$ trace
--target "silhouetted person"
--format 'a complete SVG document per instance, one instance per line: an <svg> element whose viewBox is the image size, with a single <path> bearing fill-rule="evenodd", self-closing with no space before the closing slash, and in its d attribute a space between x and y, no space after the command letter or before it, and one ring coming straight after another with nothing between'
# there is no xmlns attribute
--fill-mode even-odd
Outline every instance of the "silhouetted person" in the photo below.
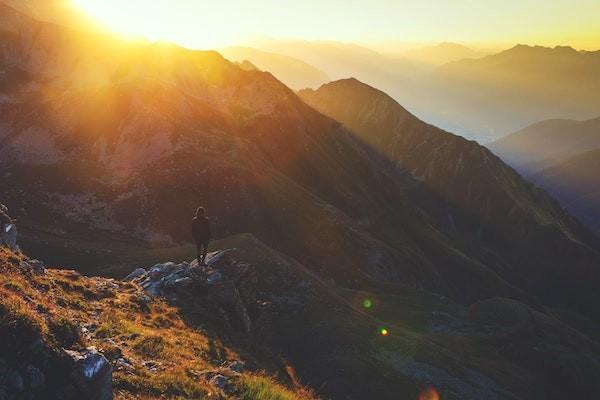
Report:
<svg viewBox="0 0 600 400"><path fill-rule="evenodd" d="M192 232L197 248L198 265L204 266L208 247L211 237L211 231L210 222L206 215L204 207L199 207L196 211L195 215L192 221Z"/></svg>

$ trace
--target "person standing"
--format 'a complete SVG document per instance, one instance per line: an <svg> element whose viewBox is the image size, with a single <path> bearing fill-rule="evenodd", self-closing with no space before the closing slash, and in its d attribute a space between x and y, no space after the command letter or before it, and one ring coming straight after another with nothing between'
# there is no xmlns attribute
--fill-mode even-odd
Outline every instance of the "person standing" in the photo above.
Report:
<svg viewBox="0 0 600 400"><path fill-rule="evenodd" d="M196 212L192 220L192 233L197 249L198 266L206 266L205 261L209 243L211 238L211 228L209 219L206 216L206 212L204 207L199 207Z"/></svg>

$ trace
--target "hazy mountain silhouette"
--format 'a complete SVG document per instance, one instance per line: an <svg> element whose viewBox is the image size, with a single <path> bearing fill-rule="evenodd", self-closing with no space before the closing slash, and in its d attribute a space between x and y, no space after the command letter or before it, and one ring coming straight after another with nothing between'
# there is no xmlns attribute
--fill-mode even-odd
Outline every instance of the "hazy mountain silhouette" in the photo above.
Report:
<svg viewBox="0 0 600 400"><path fill-rule="evenodd" d="M527 127L488 145L490 149L508 163L525 175L529 175L565 160L565 159L600 147L600 118L583 121L553 119L540 122Z"/></svg>
<svg viewBox="0 0 600 400"><path fill-rule="evenodd" d="M476 58L480 58L488 54L488 53L479 50L475 50L469 47L456 43L445 42L434 45L414 48L401 54L409 60L427 67L434 68L448 63L465 59Z"/></svg>
<svg viewBox="0 0 600 400"><path fill-rule="evenodd" d="M600 52L577 51L570 47L558 47L552 48L518 45L506 51L478 59L459 61L447 64L437 69L424 85L425 95L419 99L422 103L414 107L422 115L431 116L431 121L484 141L494 140L508 133L538 121L553 118L586 119L597 117L600 103Z"/></svg>
<svg viewBox="0 0 600 400"><path fill-rule="evenodd" d="M490 149L534 182L554 195L562 205L593 229L598 230L600 214L597 191L599 174L598 163L595 159L600 148L600 118L582 121L566 120L550 120L539 122L488 145Z"/></svg>
<svg viewBox="0 0 600 400"><path fill-rule="evenodd" d="M299 59L325 72L332 80L354 77L372 85L393 90L403 87L404 91L412 91L412 80L421 72L413 63L403 58L388 56L365 47L354 44L326 41L281 40L269 39L264 39L250 42L249 46Z"/></svg>
<svg viewBox="0 0 600 400"><path fill-rule="evenodd" d="M598 148L566 159L556 163L534 174L531 178L537 184L546 189L556 197L570 211L593 229L600 232L600 145Z"/></svg>
<svg viewBox="0 0 600 400"><path fill-rule="evenodd" d="M250 61L260 69L270 72L278 79L291 88L297 90L305 88L315 88L330 80L325 73L299 59L259 50L248 47L228 47L217 50L221 54L231 61L240 62L246 60Z"/></svg>

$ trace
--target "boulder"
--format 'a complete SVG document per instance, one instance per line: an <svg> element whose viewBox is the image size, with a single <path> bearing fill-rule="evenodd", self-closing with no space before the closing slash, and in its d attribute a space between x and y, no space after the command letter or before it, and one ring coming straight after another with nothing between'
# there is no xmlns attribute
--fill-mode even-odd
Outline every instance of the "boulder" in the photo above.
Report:
<svg viewBox="0 0 600 400"><path fill-rule="evenodd" d="M94 348L92 347L82 351L77 351L65 350L65 353L70 357L74 364L74 367L71 376L74 382L81 392L85 393L87 399L94 400L112 400L113 396L112 383L112 376L113 368L106 358Z"/></svg>
<svg viewBox="0 0 600 400"><path fill-rule="evenodd" d="M17 243L17 230L16 225L12 224L8 224L3 226L2 230L0 232L0 245L4 244L5 245L12 250L18 250Z"/></svg>

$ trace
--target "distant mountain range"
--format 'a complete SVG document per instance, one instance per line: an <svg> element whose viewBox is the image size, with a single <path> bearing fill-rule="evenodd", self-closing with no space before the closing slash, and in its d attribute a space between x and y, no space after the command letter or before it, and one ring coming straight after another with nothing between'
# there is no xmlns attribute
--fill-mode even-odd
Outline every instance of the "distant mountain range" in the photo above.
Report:
<svg viewBox="0 0 600 400"><path fill-rule="evenodd" d="M573 156L548 167L533 175L531 179L537 184L546 189L562 203L566 208L596 231L600 233L600 146L596 149Z"/></svg>
<svg viewBox="0 0 600 400"><path fill-rule="evenodd" d="M600 147L600 117L589 120L581 121L558 119L547 120L534 124L500 139L488 145L491 150L525 175L531 175L545 168L556 164L566 159Z"/></svg>
<svg viewBox="0 0 600 400"><path fill-rule="evenodd" d="M278 79L294 90L299 90L305 88L316 88L330 80L326 74L318 69L298 59L278 54L266 52L248 47L226 47L218 50L223 56L232 61L240 62L247 60L261 69L272 73Z"/></svg>
<svg viewBox="0 0 600 400"><path fill-rule="evenodd" d="M522 173L537 184L551 192L563 205L593 229L600 230L600 198L598 192L600 180L599 156L600 144L600 118L584 121L562 120L549 120L534 124L489 145L489 148Z"/></svg>
<svg viewBox="0 0 600 400"><path fill-rule="evenodd" d="M587 119L597 117L600 107L600 52L577 51L569 47L548 48L519 45L500 53L477 59L459 61L447 64L434 71L424 86L425 96L418 100L423 102L416 107L422 115L432 115L431 121L471 137L478 137L482 141L491 141L537 121L554 118Z"/></svg>
<svg viewBox="0 0 600 400"><path fill-rule="evenodd" d="M286 41L268 40L250 44L250 46L300 59L320 69L333 79L353 77L387 92L418 116L437 125L483 143L493 141L520 128L541 120L553 118L587 119L596 117L600 108L600 79L597 73L600 67L600 52L577 51L569 47L549 47L518 45L510 49L488 56L460 45L446 44L416 50L397 56L384 55L359 46L328 42Z"/></svg>
<svg viewBox="0 0 600 400"><path fill-rule="evenodd" d="M478 50L456 43L444 42L436 45L426 46L414 48L403 53L402 56L411 61L419 64L425 67L435 68L451 62L459 61L465 59L481 58L489 54L489 52Z"/></svg>

